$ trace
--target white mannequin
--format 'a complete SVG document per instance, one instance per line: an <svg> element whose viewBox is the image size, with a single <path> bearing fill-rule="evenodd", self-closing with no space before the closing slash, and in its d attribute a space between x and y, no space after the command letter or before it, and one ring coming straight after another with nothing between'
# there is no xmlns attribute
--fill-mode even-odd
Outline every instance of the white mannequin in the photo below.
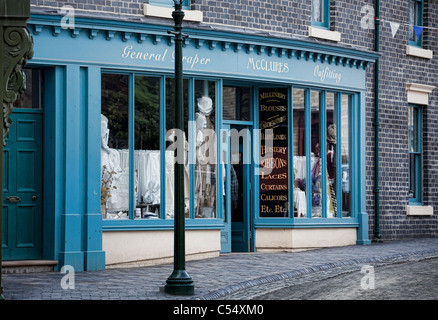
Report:
<svg viewBox="0 0 438 320"><path fill-rule="evenodd" d="M211 153L215 153L215 148L210 144L215 142L209 140L212 138L208 136L210 130L214 130L214 126L210 121L209 117L213 110L213 106L212 99L207 96L203 96L197 100L198 111L195 115L197 133L196 138L196 149L195 184L195 197L196 205L195 216L204 216L202 210L214 207L214 204L216 200L215 193L215 185L213 180L215 177L215 170L211 166L210 160L215 158L216 155ZM210 218L211 213L206 215ZM208 151L208 155L207 157L206 151Z"/></svg>
<svg viewBox="0 0 438 320"><path fill-rule="evenodd" d="M112 174L112 185L110 186L110 191L111 197L106 198L106 207L108 211L125 211L129 210L129 174L128 170L123 170L121 167L119 150L109 148L108 143L109 136L108 119L103 115L101 115L101 175L103 179L107 180L110 174ZM104 173L104 166L106 166L106 170Z"/></svg>

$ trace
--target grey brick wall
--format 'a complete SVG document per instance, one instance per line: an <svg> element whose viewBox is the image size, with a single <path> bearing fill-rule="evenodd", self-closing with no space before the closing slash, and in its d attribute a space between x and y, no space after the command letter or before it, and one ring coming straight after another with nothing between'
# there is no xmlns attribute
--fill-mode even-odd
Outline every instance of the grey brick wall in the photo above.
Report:
<svg viewBox="0 0 438 320"><path fill-rule="evenodd" d="M402 239L418 237L438 237L438 87L430 95L429 105L424 108L423 130L424 204L433 206L435 213L432 217L420 217L406 216L406 206L408 202L408 107L405 83L417 83L438 86L438 31L425 29L423 33L423 48L434 50L434 58L429 60L407 56L406 49L409 27L402 24L395 37L392 37L389 24L382 21L380 37L380 81L379 85L380 99L380 194L381 234L384 239ZM245 0L191 0L191 9L200 10L204 13L204 22L198 26L202 28L211 24L232 27L235 32L243 31L248 28L276 32L276 36L298 36L307 37L307 30L311 20L311 0L284 1L280 0L261 1ZM330 29L340 32L342 36L341 44L360 49L374 50L374 30L363 30L359 24L363 16L361 10L364 5L374 6L374 0L330 0ZM143 16L142 5L149 0L82 0L64 1L30 0L34 10L46 7L61 7L67 4L81 10L77 14L86 11L93 12L98 11L96 18L104 13L111 14L117 19L124 15L137 15L140 21L149 21ZM375 68L372 64L367 70L366 117L366 194L366 209L369 214L369 237L373 240L374 216L374 72ZM408 23L408 0L381 0L380 4L381 8L381 19L403 23ZM438 0L424 0L424 25L438 28ZM173 24L171 20L162 20L161 23ZM196 28L199 24L191 23L191 27Z"/></svg>

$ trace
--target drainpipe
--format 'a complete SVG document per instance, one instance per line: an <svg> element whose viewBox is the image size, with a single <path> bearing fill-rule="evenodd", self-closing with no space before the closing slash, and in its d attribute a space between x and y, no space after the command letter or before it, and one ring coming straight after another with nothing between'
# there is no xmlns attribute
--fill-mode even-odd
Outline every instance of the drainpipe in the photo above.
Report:
<svg viewBox="0 0 438 320"><path fill-rule="evenodd" d="M375 65L375 115L374 124L373 122L375 133L375 153L374 158L375 184L374 188L375 202L375 219L374 232L375 240L378 241L381 239L380 228L380 210L379 187L379 129L380 125L379 118L379 57L377 57ZM376 0L375 15L375 51L379 53L380 15L380 1Z"/></svg>

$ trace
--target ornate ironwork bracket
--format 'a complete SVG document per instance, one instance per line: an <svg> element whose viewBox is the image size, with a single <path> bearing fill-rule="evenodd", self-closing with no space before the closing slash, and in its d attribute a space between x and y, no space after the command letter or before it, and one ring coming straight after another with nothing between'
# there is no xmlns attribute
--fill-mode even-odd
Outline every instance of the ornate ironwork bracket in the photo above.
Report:
<svg viewBox="0 0 438 320"><path fill-rule="evenodd" d="M33 39L26 27L15 27L17 26L7 27L4 26L0 32L3 43L2 44L2 58L3 68L2 76L3 106L3 143L5 146L5 139L9 132L9 128L11 124L9 117L13 110L13 104L26 88L26 77L22 70L22 68L33 55Z"/></svg>

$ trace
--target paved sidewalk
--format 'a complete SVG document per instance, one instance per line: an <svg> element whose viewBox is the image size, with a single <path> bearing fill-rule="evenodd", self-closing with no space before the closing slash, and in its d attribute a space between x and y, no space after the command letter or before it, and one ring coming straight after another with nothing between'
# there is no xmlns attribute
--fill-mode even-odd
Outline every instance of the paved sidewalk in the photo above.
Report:
<svg viewBox="0 0 438 320"><path fill-rule="evenodd" d="M102 271L78 272L74 274L74 289L63 289L61 285L62 278L66 275L58 272L20 274L3 274L5 300L159 300L194 299L203 300L226 299L249 299L253 296L281 286L283 282L304 277L316 280L353 270L360 270L363 265L384 265L407 261L415 261L438 256L438 238L378 243L365 246L354 246L318 249L300 252L224 254L219 257L197 261L187 261L186 270L193 279L195 286L195 296L186 297L166 295L161 289L173 270L173 264L125 269L111 269Z"/></svg>

